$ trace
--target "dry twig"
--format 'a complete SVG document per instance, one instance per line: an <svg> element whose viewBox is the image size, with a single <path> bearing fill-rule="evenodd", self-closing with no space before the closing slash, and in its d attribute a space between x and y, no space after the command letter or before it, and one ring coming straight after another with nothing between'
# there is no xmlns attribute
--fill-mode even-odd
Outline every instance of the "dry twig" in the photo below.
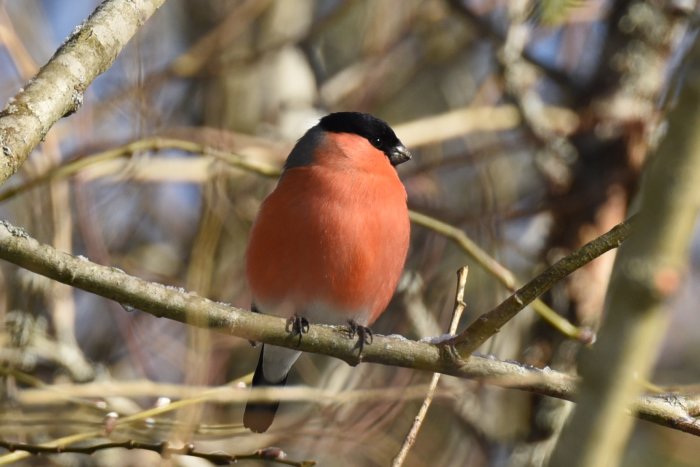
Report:
<svg viewBox="0 0 700 467"><path fill-rule="evenodd" d="M421 426L434 397L435 392L441 375L440 373L434 373L431 380L427 394L415 418L410 430L405 439L400 450L391 463L393 467L398 467L402 466L410 449L414 444ZM456 333L457 327L466 305L464 298L466 283L468 275L468 267L465 266L458 271L457 275L458 279L453 314L448 332L452 334Z"/></svg>
<svg viewBox="0 0 700 467"><path fill-rule="evenodd" d="M146 0L138 2L123 0L107 0L98 7L58 50L52 58L26 86L9 102L0 115L0 145L3 155L0 165L0 184L16 172L34 148L43 138L56 121L76 111L82 103L85 90L97 76L109 69L118 54L146 20L163 4L165 0Z"/></svg>
<svg viewBox="0 0 700 467"><path fill-rule="evenodd" d="M481 316L451 342L462 356L468 355L474 351L489 338L494 335L523 308L548 290L557 282L604 253L620 246L630 234L631 229L629 221L622 223L563 258L534 278L495 308ZM594 336L590 330L586 336L583 329L579 338L584 341L592 342Z"/></svg>

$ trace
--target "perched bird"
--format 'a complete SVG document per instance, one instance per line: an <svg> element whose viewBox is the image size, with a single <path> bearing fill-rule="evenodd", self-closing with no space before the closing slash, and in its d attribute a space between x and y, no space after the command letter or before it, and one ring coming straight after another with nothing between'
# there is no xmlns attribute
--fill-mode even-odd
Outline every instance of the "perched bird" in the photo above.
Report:
<svg viewBox="0 0 700 467"><path fill-rule="evenodd" d="M286 317L294 333L301 335L311 323L338 324L349 323L353 334L359 334L359 348L371 341L371 333L368 328L385 309L395 290L406 258L410 232L406 192L394 167L410 159L410 154L386 122L367 114L352 112L340 112L326 115L299 140L289 155L276 188L264 201L252 228L246 255L246 273L255 311ZM283 386L292 366L300 355L299 351L263 344L252 386ZM255 432L265 432L272 422L280 401L263 403L250 401L245 408L244 425Z"/></svg>

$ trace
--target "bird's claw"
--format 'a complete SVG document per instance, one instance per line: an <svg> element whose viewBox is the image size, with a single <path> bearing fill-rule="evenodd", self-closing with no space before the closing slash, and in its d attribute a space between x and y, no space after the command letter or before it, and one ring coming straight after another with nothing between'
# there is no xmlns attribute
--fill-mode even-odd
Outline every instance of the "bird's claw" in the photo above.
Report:
<svg viewBox="0 0 700 467"><path fill-rule="evenodd" d="M357 336L358 340L355 347L359 348L359 354L361 358L361 355L365 345L370 345L373 341L373 334L370 328L359 324L353 320L348 321L349 331L349 338L352 339Z"/></svg>
<svg viewBox="0 0 700 467"><path fill-rule="evenodd" d="M299 343L301 340L302 335L308 332L310 325L308 320L304 317L295 314L287 320L285 330L295 336L299 336Z"/></svg>

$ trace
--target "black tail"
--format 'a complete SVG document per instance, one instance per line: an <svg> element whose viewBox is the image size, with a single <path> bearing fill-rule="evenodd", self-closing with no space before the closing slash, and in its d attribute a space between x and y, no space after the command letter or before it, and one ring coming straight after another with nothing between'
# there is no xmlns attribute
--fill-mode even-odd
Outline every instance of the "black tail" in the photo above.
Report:
<svg viewBox="0 0 700 467"><path fill-rule="evenodd" d="M257 402L249 401L246 406L243 419L244 426L254 432L259 433L265 432L270 426L279 407L280 401L264 402ZM264 346L263 344L260 354L258 362L252 382L252 387L263 387L267 386L282 387L286 384L287 376L279 382L271 382L265 379L263 372L263 358Z"/></svg>

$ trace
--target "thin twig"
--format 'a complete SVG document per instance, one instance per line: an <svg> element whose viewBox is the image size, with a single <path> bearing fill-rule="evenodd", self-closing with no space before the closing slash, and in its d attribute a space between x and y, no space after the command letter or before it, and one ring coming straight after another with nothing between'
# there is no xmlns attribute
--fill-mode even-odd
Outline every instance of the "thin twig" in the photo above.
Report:
<svg viewBox="0 0 700 467"><path fill-rule="evenodd" d="M413 223L430 229L454 241L466 253L510 291L514 293L518 286L518 282L513 273L502 265L472 241L461 229L421 213L411 211L409 215ZM533 309L545 320L567 337L574 339L580 339L582 335L588 335L586 331L579 329L539 299L535 299L532 303Z"/></svg>
<svg viewBox="0 0 700 467"><path fill-rule="evenodd" d="M151 137L134 141L124 145L74 160L53 169L20 185L5 190L0 193L0 202L3 202L47 182L62 179L76 174L91 166L122 158L130 157L135 153L166 150L171 149L184 151L193 154L199 154L221 160L227 164L246 171L267 177L277 177L280 173L279 168L252 160L236 153L221 150L192 141L171 138L155 137Z"/></svg>
<svg viewBox="0 0 700 467"><path fill-rule="evenodd" d="M630 220L619 224L601 236L593 240L559 261L534 278L495 308L480 317L465 330L452 340L451 344L455 346L460 355L464 356L468 355L474 351L489 338L494 335L523 308L551 288L554 284L581 267L609 250L619 247L631 232ZM580 336L581 340L590 341L595 337L590 331L589 334Z"/></svg>
<svg viewBox="0 0 700 467"><path fill-rule="evenodd" d="M416 416L409 432L406 437L400 450L392 462L392 467L400 467L402 466L409 451L414 444L420 429L433 399L441 374L439 373L434 373L431 380L427 394ZM457 286L452 317L448 332L452 334L456 333L457 327L466 305L464 298L466 283L468 275L468 267L464 266L457 271Z"/></svg>
<svg viewBox="0 0 700 467"><path fill-rule="evenodd" d="M166 405L146 409L121 421L128 422L141 421L146 418L161 415L184 407L208 403L227 404L244 403L250 401L259 401L264 402L272 400L293 401L301 401L320 404L395 399L399 397L408 400L415 400L423 398L428 388L427 384L387 388L347 390L341 392L305 386L250 388L234 383L214 387L153 384L150 380L125 383L92 383L76 385L61 385L56 389L53 384L44 389L22 389L17 396L17 403L22 406L32 406L58 404L65 404L67 396L73 397L68 402L75 402L74 392L83 397L103 398L116 397L164 397L182 398ZM453 396L454 392L446 392L447 396Z"/></svg>

